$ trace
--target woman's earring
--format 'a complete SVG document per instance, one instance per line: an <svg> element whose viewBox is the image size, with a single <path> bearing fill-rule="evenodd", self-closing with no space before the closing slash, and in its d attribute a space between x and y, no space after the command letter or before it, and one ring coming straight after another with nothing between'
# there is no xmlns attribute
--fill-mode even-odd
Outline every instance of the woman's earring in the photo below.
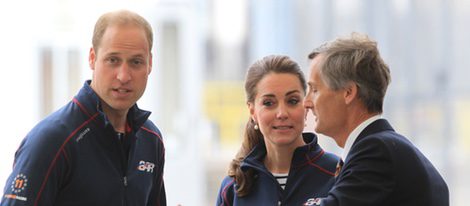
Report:
<svg viewBox="0 0 470 206"><path fill-rule="evenodd" d="M255 124L254 127L255 130L258 130L259 128L258 124Z"/></svg>

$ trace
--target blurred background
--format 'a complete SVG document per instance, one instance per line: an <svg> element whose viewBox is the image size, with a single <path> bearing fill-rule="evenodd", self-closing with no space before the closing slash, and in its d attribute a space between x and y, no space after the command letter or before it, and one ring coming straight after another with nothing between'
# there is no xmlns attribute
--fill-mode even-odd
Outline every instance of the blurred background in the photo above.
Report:
<svg viewBox="0 0 470 206"><path fill-rule="evenodd" d="M243 88L243 81L246 68L257 59L270 54L288 54L303 67L304 72L308 74L308 53L325 41L354 32L366 33L377 41L383 57L391 68L392 81L385 99L384 117L391 121L396 130L408 137L435 165L450 187L451 205L460 206L468 205L466 195L470 194L470 47L470 0L235 0L79 0L9 0L0 2L0 57L2 78L0 85L3 91L0 103L0 130L3 134L0 141L0 192L12 168L14 153L25 135L38 121L70 100L91 74L87 61L95 21L104 12L124 8L138 12L152 24L155 31L154 66L145 95L138 103L141 108L153 111L151 118L163 132L167 152L165 170L168 205L213 205L222 179L240 144L248 114ZM327 137L322 137L320 143L324 148L339 155L342 151ZM307 130L313 130L311 123Z"/></svg>

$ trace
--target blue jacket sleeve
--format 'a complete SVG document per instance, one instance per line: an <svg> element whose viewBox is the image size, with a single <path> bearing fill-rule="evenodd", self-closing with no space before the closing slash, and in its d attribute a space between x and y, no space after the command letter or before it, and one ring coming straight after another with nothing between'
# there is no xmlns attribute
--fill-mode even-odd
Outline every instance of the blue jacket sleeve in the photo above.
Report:
<svg viewBox="0 0 470 206"><path fill-rule="evenodd" d="M232 206L233 204L235 194L236 196L234 189L234 179L230 177L226 176L228 177L225 177L221 184L217 198L216 205L217 206Z"/></svg>
<svg viewBox="0 0 470 206"><path fill-rule="evenodd" d="M62 141L60 135L49 129L38 127L33 129L25 138L18 149L15 155L15 160L12 173L7 180L0 205L7 206L54 205L54 201L60 187L67 179L69 163L67 159L67 153Z"/></svg>
<svg viewBox="0 0 470 206"><path fill-rule="evenodd" d="M156 159L158 160L157 167L155 175L155 180L151 193L149 200L147 204L149 206L166 206L166 199L165 184L163 180L163 175L165 163L165 147L163 143L163 137L159 130L158 129L153 123L145 125L152 130L157 136L156 147L156 154L157 158Z"/></svg>
<svg viewBox="0 0 470 206"><path fill-rule="evenodd" d="M161 134L158 129L155 127L153 129L158 135L156 154L158 162L157 167L157 169L155 175L155 182L152 189L151 194L150 200L147 205L150 206L165 206L167 205L166 200L166 195L163 177L164 170L165 156L165 150L163 142L163 138Z"/></svg>

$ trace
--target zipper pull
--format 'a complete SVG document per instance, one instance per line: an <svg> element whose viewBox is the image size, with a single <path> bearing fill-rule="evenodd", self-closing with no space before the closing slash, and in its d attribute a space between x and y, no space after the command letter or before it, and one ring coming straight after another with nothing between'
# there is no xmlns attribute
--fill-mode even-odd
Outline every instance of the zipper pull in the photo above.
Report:
<svg viewBox="0 0 470 206"><path fill-rule="evenodd" d="M128 176L124 176L123 179L123 183L126 188L128 186L127 177Z"/></svg>

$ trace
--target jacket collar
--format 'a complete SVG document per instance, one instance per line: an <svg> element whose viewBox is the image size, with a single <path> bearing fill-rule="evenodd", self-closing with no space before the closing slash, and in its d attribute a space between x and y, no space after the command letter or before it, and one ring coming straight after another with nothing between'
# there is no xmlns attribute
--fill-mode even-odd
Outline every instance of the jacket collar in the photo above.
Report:
<svg viewBox="0 0 470 206"><path fill-rule="evenodd" d="M294 167L302 165L306 162L311 160L323 151L322 150L317 143L317 136L312 133L303 133L302 135L306 145L296 148L294 152L291 167ZM261 171L266 170L263 161L267 153L264 141L262 141L254 147L243 161L242 160L241 169L245 171L250 168L254 168Z"/></svg>
<svg viewBox="0 0 470 206"><path fill-rule="evenodd" d="M387 120L383 119L378 119L370 124L361 132L356 140L353 144L357 142L358 140L362 138L370 135L376 133L387 130L394 131L393 127L391 126Z"/></svg>
<svg viewBox="0 0 470 206"><path fill-rule="evenodd" d="M101 108L101 101L98 96L90 86L91 80L86 80L84 85L79 92L75 97L73 101L78 105L83 113L90 117L99 112L98 118L97 116L96 122L101 126L106 127L111 125ZM139 109L136 103L129 110L127 117L129 125L129 129L133 131L137 131L145 122L148 118L150 116L151 112Z"/></svg>

